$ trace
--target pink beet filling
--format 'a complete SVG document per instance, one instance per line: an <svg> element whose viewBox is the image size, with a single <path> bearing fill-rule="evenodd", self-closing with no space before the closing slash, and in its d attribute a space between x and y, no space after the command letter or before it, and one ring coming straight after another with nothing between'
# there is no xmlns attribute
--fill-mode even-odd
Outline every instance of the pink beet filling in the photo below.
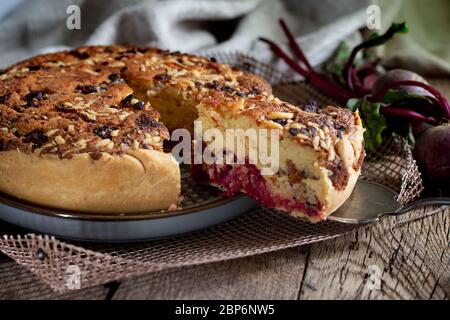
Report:
<svg viewBox="0 0 450 320"><path fill-rule="evenodd" d="M225 196L232 196L242 191L259 202L270 208L276 208L288 211L300 210L310 216L321 216L322 204L318 203L314 205L292 199L288 199L278 195L274 195L269 191L259 170L256 166L249 164L239 165L212 165L208 166L207 171L208 177L210 182L223 188Z"/></svg>

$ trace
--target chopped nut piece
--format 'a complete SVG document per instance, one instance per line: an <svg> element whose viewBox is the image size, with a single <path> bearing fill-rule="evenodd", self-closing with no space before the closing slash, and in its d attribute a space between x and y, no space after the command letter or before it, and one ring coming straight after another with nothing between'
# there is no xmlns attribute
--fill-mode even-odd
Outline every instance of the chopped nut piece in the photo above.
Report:
<svg viewBox="0 0 450 320"><path fill-rule="evenodd" d="M95 75L96 75L100 74L92 70L88 69L84 68L86 69L82 69L82 71L83 71L90 74Z"/></svg>
<svg viewBox="0 0 450 320"><path fill-rule="evenodd" d="M276 98L274 98L272 102L273 103L278 105L282 104L282 101L280 99Z"/></svg>
<svg viewBox="0 0 450 320"><path fill-rule="evenodd" d="M90 59L85 59L83 62L84 64L93 65L95 64L94 61L93 61Z"/></svg>
<svg viewBox="0 0 450 320"><path fill-rule="evenodd" d="M315 123L311 122L309 122L306 124L310 127L317 128L315 129L320 129L319 125Z"/></svg>
<svg viewBox="0 0 450 320"><path fill-rule="evenodd" d="M75 129L74 125L68 125L68 129L67 129L69 133L75 133Z"/></svg>
<svg viewBox="0 0 450 320"><path fill-rule="evenodd" d="M62 145L65 144L65 139L61 136L57 135L59 136L56 136L54 140L55 140L55 141L58 145Z"/></svg>
<svg viewBox="0 0 450 320"><path fill-rule="evenodd" d="M81 114L84 114L89 120L94 121L97 119L96 115L92 113L88 112L84 112Z"/></svg>
<svg viewBox="0 0 450 320"><path fill-rule="evenodd" d="M336 153L334 149L335 148L331 148L327 151L329 151L328 155L328 159L329 161L333 161L335 159Z"/></svg>
<svg viewBox="0 0 450 320"><path fill-rule="evenodd" d="M270 94L267 98L267 102L272 102L273 101L275 97L271 94L271 96Z"/></svg>
<svg viewBox="0 0 450 320"><path fill-rule="evenodd" d="M267 119L271 120L278 119L292 119L293 117L293 113L285 112L273 112L267 115Z"/></svg>
<svg viewBox="0 0 450 320"><path fill-rule="evenodd" d="M156 94L157 92L154 90L147 90L146 93L147 96L152 96Z"/></svg>
<svg viewBox="0 0 450 320"><path fill-rule="evenodd" d="M292 128L297 129L301 130L299 129L304 129L305 127L304 125L297 123L293 122L295 123L291 123L289 127Z"/></svg>
<svg viewBox="0 0 450 320"><path fill-rule="evenodd" d="M125 112L121 112L118 116L118 117L120 121L124 121L131 113Z"/></svg>
<svg viewBox="0 0 450 320"><path fill-rule="evenodd" d="M148 144L146 145L152 144L152 136L148 133L145 134L144 143L146 144Z"/></svg>
<svg viewBox="0 0 450 320"><path fill-rule="evenodd" d="M320 140L319 136L315 136L312 141L313 145L316 147L318 147L320 142Z"/></svg>
<svg viewBox="0 0 450 320"><path fill-rule="evenodd" d="M108 66L115 67L124 67L126 66L125 63L119 61L114 63L113 63Z"/></svg>
<svg viewBox="0 0 450 320"><path fill-rule="evenodd" d="M323 130L322 129L318 129L318 132L320 139L325 139L325 135Z"/></svg>
<svg viewBox="0 0 450 320"><path fill-rule="evenodd" d="M108 145L111 141L110 139L104 139L100 140L100 141L96 143L96 147L104 147Z"/></svg>
<svg viewBox="0 0 450 320"><path fill-rule="evenodd" d="M53 136L55 133L59 131L59 129L53 129L49 131L44 134L48 137L49 137Z"/></svg>
<svg viewBox="0 0 450 320"><path fill-rule="evenodd" d="M85 139L81 139L77 141L78 142L73 143L74 146L81 149L85 149L87 146L87 141Z"/></svg>
<svg viewBox="0 0 450 320"><path fill-rule="evenodd" d="M268 128L271 129L276 129L283 130L283 126L273 121L262 121L262 124Z"/></svg>
<svg viewBox="0 0 450 320"><path fill-rule="evenodd" d="M311 139L311 138L303 134L299 133L296 135L296 137L302 139L300 140L310 141Z"/></svg>

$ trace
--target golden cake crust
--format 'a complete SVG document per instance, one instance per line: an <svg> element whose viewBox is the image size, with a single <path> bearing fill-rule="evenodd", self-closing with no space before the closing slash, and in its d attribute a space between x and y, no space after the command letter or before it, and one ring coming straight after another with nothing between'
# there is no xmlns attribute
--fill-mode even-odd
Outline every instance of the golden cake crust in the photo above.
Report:
<svg viewBox="0 0 450 320"><path fill-rule="evenodd" d="M180 187L180 177L179 166L172 156L155 150L138 149L129 151L125 154L119 155L112 155L105 153L97 160L92 159L88 153L77 154L69 159L61 159L56 156L47 154L40 155L34 154L29 154L16 150L0 152L0 170L2 177L0 184L1 191L21 199L44 206L74 211L123 214L165 209L178 202L178 198Z"/></svg>
<svg viewBox="0 0 450 320"><path fill-rule="evenodd" d="M17 148L26 153L35 152L37 148L40 154L55 154L62 158L70 158L73 154L86 153L100 153L119 154L131 149L150 149L161 150L162 141L169 138L167 129L159 121L159 113L149 104L138 99L134 95L137 87L153 88L172 87L179 91L185 92L199 101L212 89L207 89L217 84L224 85L229 84L242 95L254 90L270 90L270 86L263 80L225 65L215 63L206 58L167 52L153 48L140 48L124 46L99 46L80 48L76 50L43 55L21 62L3 71L0 77L0 150L12 150Z"/></svg>
<svg viewBox="0 0 450 320"><path fill-rule="evenodd" d="M127 213L167 208L177 202L180 191L180 177L179 166L171 155L162 152L162 142L170 137L168 130L159 120L159 114L150 104L139 99L133 94L143 86L158 89L172 87L176 90L186 92L198 101L218 84L222 86L231 85L241 96L256 89L270 91L270 86L262 79L205 58L169 52L153 48L142 48L126 46L96 46L38 56L16 64L1 72L0 85L0 190L21 199L50 207L91 212Z"/></svg>

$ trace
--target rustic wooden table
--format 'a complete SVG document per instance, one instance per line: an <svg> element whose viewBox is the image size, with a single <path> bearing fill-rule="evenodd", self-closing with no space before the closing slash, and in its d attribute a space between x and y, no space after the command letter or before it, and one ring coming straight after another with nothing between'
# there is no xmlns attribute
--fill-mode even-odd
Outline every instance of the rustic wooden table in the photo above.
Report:
<svg viewBox="0 0 450 320"><path fill-rule="evenodd" d="M396 229L391 233L390 226L395 222L395 218L387 218L383 221L355 231L348 235L331 240L291 249L240 259L155 273L133 279L60 295L54 292L36 279L34 275L0 253L0 299L44 298L59 299L274 299L449 299L450 292L450 208L432 216ZM450 94L450 81L433 81L442 90ZM395 241L394 236L402 241Z"/></svg>

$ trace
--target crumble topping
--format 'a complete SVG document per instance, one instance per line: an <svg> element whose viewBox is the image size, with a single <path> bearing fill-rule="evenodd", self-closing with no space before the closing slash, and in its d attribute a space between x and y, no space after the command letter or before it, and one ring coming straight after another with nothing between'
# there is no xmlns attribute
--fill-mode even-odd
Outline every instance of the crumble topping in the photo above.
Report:
<svg viewBox="0 0 450 320"><path fill-rule="evenodd" d="M262 79L206 58L193 56L151 48L140 48L124 46L99 46L80 48L76 50L43 55L16 64L0 74L0 151L16 149L29 153L54 154L62 158L69 158L76 153L89 153L97 155L102 153L119 154L127 150L140 148L162 150L162 141L169 138L169 133L165 126L159 122L159 113L149 104L134 95L134 83L138 82L148 85L150 94L168 86L174 87L200 99L212 90L222 90L242 96L252 95L263 89L270 91L270 86Z"/></svg>

